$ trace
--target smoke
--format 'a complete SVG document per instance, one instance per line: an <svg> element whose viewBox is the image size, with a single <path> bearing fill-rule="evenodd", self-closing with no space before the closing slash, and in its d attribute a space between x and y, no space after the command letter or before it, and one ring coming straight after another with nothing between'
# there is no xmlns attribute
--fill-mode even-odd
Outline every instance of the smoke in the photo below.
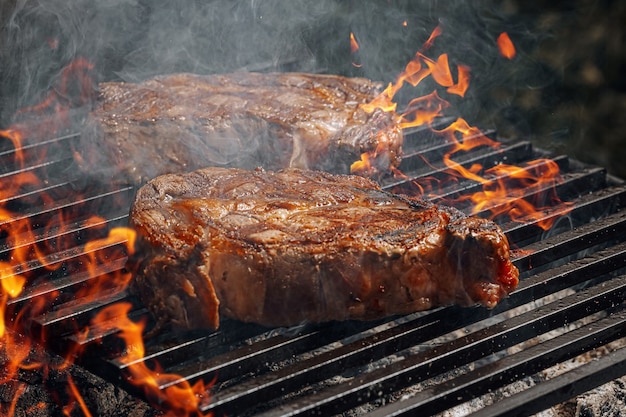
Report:
<svg viewBox="0 0 626 417"><path fill-rule="evenodd" d="M141 7L136 0L126 0L97 2L86 0L46 0L38 1L16 0L11 7L5 6L3 10L0 55L2 76L0 88L0 96L2 100L2 120L6 121L11 114L21 107L32 105L50 90L58 85L63 68L79 57L83 57L92 61L98 69L99 73L103 74L116 64L129 41L136 36L141 17Z"/></svg>
<svg viewBox="0 0 626 417"><path fill-rule="evenodd" d="M306 34L321 30L328 17L336 14L340 3L324 0L315 2L295 1L291 2L242 0L228 2L195 0L176 2L165 0L12 0L2 6L1 13L0 83L1 119L4 125L16 109L34 104L46 92L55 86L63 68L80 56L94 63L96 82L108 80L141 81L156 75L177 72L190 72L202 74L241 71L279 71L292 70L314 72L317 65L305 38ZM336 39L337 44L345 39Z"/></svg>
<svg viewBox="0 0 626 417"><path fill-rule="evenodd" d="M292 65L300 71L313 71L315 66L311 52L302 37L318 19L322 20L336 9L336 3L328 1L312 2L296 1L287 3L278 1L249 1L217 2L188 1L184 3L185 7L179 9L178 3L154 1L149 8L146 29L135 43L135 47L125 58L125 66L116 74L122 79L129 81L138 81L154 75L178 72L190 72L202 74L242 71L280 70Z"/></svg>
<svg viewBox="0 0 626 417"><path fill-rule="evenodd" d="M242 71L287 71L320 72L365 77L386 82L393 81L438 24L445 31L435 44L431 54L448 53L452 65L463 64L472 67L472 82L467 99L453 104L464 117L478 117L485 107L494 112L494 106L506 106L506 98L494 101L489 93L499 86L518 82L505 67L509 63L497 54L495 39L500 31L511 30L511 25L490 1L481 2L408 0L389 1L373 0L356 1L324 0L319 1L239 0L227 1L187 0L176 2L165 0L11 0L1 8L0 123L5 126L16 109L36 103L46 91L55 87L63 68L78 57L84 57L94 64L95 81L118 80L138 82L162 73L187 72L203 74ZM354 66L349 44L349 32L354 33L359 43L359 67ZM412 97L429 93L433 87L427 83L408 93Z"/></svg>

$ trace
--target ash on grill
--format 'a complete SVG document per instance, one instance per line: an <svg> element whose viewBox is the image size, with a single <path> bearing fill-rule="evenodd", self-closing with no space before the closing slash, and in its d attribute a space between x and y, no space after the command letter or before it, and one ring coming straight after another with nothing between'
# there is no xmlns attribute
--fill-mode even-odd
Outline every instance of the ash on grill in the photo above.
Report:
<svg viewBox="0 0 626 417"><path fill-rule="evenodd" d="M581 416L584 409L602 416L622 404L626 366L626 312L623 305L626 291L626 213L621 212L626 202L626 186L600 168L585 166L564 156L550 156L561 168L562 181L555 189L562 200L572 202L565 215L554 207L545 210L542 218L519 224L497 218L516 251L514 261L521 273L520 287L495 309L449 307L376 322L345 322L285 329L271 329L225 320L218 332L166 332L147 340L146 363L158 362L168 372L180 375L181 381L216 380L209 394L200 404L198 412L237 415L374 414L462 415L471 412L487 416L577 411ZM103 292L96 300L73 299L76 290L90 281L63 268L52 274L35 265L53 288L34 285L12 304L35 302L45 291L59 291L59 302L35 319L31 334L45 335L50 349L59 354L80 347L85 353L78 358L79 369L114 384L114 394L125 400L122 388L142 399L144 394L126 379L126 368L116 335L92 326L87 336L76 334L100 309L124 299L135 306L130 315L133 320L151 319L142 305L126 293ZM413 179L441 177L444 168L436 163L446 149L427 130L407 132L405 155L401 168L408 179L383 178L382 184L385 189L408 192L414 187ZM72 177L71 154L58 153L44 168L49 174L47 186L61 196L52 207L23 207L34 224L50 210L71 210L75 202L70 197L75 188L84 188L80 178ZM108 229L126 224L133 188L94 189L86 187L81 206L101 216ZM504 160L519 165L547 156L524 140L503 142L501 149L479 149L466 155L460 162L468 167L477 162L488 168ZM440 194L444 197L474 192L476 185L468 180L448 185ZM75 234L79 243L86 224L79 219L63 233ZM104 273L124 268L125 256L110 260ZM560 218L547 233L537 226L537 222L556 216ZM550 189L527 189L523 198L546 197ZM53 140L59 147L76 139L71 133ZM11 164L3 164L3 175L8 181L13 174ZM9 161L14 152L8 148L1 156ZM13 204L19 207L21 197L16 196ZM41 166L33 165L29 170L42 171ZM590 402L612 395L601 403ZM58 256L71 256L71 250ZM424 154L431 164L423 163Z"/></svg>

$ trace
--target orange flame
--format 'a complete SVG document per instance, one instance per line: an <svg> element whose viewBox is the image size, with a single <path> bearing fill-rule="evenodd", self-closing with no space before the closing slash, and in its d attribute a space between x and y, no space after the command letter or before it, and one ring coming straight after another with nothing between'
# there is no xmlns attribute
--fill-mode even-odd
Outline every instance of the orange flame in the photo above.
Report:
<svg viewBox="0 0 626 417"><path fill-rule="evenodd" d="M457 202L469 201L473 204L472 210L473 215L485 210L491 211L491 219L506 214L514 221L521 222L534 222L544 230L548 230L557 217L543 219L542 211L546 209L539 201L532 203L523 198L530 190L545 187L553 189L560 179L559 167L553 160L544 159L528 162L526 168L504 164L499 164L485 171L479 164L468 168L452 160L452 156L459 152L466 152L480 146L488 146L496 149L501 144L487 137L477 128L470 126L464 119L458 119L446 128L436 132L440 133L453 145L450 151L444 155L443 160L446 166L453 171L453 175L475 181L483 185L483 190L470 195L460 197ZM547 207L560 206L560 214L565 214L568 210L569 204L561 202L554 193Z"/></svg>
<svg viewBox="0 0 626 417"><path fill-rule="evenodd" d="M470 67L463 65L457 65L458 77L458 82L455 84L450 86L447 90L448 93L457 95L464 98L466 92L469 87L470 77Z"/></svg>
<svg viewBox="0 0 626 417"><path fill-rule="evenodd" d="M132 255L135 249L136 232L132 229L125 227L117 227L111 229L106 237L89 241L84 247L84 253L81 260L90 277L97 277L96 279L92 279L89 286L82 289L77 292L77 297L82 297L87 299L91 296L107 292L112 292L116 293L126 289L131 279L131 274L127 272L117 271L115 273L102 275L100 269L101 265L105 265L112 259L116 259Z"/></svg>
<svg viewBox="0 0 626 417"><path fill-rule="evenodd" d="M40 114L51 113L56 116L62 115L71 108L89 103L93 98L95 92L92 85L93 80L88 74L94 67L93 63L83 57L78 57L62 70L60 82L57 86L49 91L47 96L39 103L33 106L20 109L17 114ZM46 126L49 132L51 126ZM71 84L78 82L78 85ZM73 93L74 90L79 93Z"/></svg>
<svg viewBox="0 0 626 417"><path fill-rule="evenodd" d="M362 64L358 62L358 58L357 54L360 48L360 47L353 32L350 32L349 36L350 44L350 49L352 57L352 64L353 66L358 68L362 67Z"/></svg>
<svg viewBox="0 0 626 417"><path fill-rule="evenodd" d="M562 203L554 193L550 194L549 201L545 203L528 201L524 197L529 190L537 190L541 188L548 188L552 190L554 185L559 182L559 166L553 161L546 158L528 162L525 167L506 165L496 165L484 173L495 178L484 183L483 191L475 193L464 198L473 203L472 213L478 213L485 210L491 211L493 218L505 215L518 222L534 222L544 230L548 230L552 225L558 216L567 214L572 206L567 203ZM553 211L555 215L545 217L543 211Z"/></svg>
<svg viewBox="0 0 626 417"><path fill-rule="evenodd" d="M15 124L9 129L0 131L0 139L10 142L12 149L13 174L2 178L0 190L0 231L4 235L6 251L0 262L0 353L6 358L0 378L0 382L14 379L20 370L43 369L44 375L53 367L61 371L67 369L78 352L69 352L61 364L41 363L35 360L41 348L29 337L21 336L22 331L28 332L33 318L48 310L59 294L55 289L45 290L43 294L18 307L12 301L20 296L37 277L31 272L41 268L53 271L64 265L71 269L84 274L91 285L82 288L73 296L87 300L104 290L111 292L122 291L128 284L131 274L124 272L103 273L102 266L114 259L126 257L134 251L134 231L123 227L106 230L106 221L96 216L81 221L87 242L83 247L77 246L71 233L67 233L69 221L74 221L74 214L62 208L50 210L46 216L46 223L37 230L28 216L12 211L9 203L19 200L21 206L37 206L54 207L54 198L41 190L46 187L32 170L24 169L35 161L44 161L46 146L24 147L25 137L32 141L55 134L68 124L67 112L71 107L85 105L93 93L92 82L86 74L94 67L87 60L78 59L63 70L59 84L37 105L23 109L16 114L16 119L25 116L43 121L43 123L24 125ZM73 403L78 404L83 414L90 415L86 405L72 380L68 375L68 389ZM26 387L20 385L8 410L0 409L0 414L13 414L19 397ZM53 256L65 250L83 252L72 256L72 265ZM69 416L74 405L69 403L63 410ZM42 333L40 342L45 343L46 335ZM39 282L42 289L47 283Z"/></svg>
<svg viewBox="0 0 626 417"><path fill-rule="evenodd" d="M535 221L542 228L550 228L556 217L542 221L541 206L539 202L532 204L522 197L532 187L544 187L556 185L560 179L558 166L544 161L543 165L552 167L538 174L529 169L501 164L496 167L486 170L478 164L467 167L455 161L452 157L477 147L486 146L496 148L501 144L486 137L478 128L470 126L464 119L459 118L444 129L435 130L431 127L434 121L441 118L450 105L436 90L431 93L411 100L403 112L396 119L402 129L427 125L435 133L441 136L450 147L443 157L443 161L447 168L447 174L452 178L463 178L480 183L484 190L456 202L469 201L474 204L473 212L477 213L486 208L490 208L492 219L507 212L513 221ZM361 105L361 109L369 113L379 109L386 112L396 113L397 104L394 100L395 95L406 83L414 87L429 77L440 87L444 88L447 93L464 97L470 85L470 68L462 64L457 65L457 78L456 82L450 66L448 54L442 54L433 60L424 54L442 33L442 28L437 26L422 47L415 55L395 81L370 102ZM378 149L361 155L360 160L351 164L351 172L363 174L375 171L372 167L376 160ZM507 34L503 32L497 40L501 53L510 59L515 55L515 49ZM433 188L433 178L412 181L419 193L423 193ZM554 194L551 203L558 205L563 213L567 212L568 205L560 202ZM402 173L395 169L394 176L403 177ZM493 181L492 176L499 176L499 180Z"/></svg>
<svg viewBox="0 0 626 417"><path fill-rule="evenodd" d="M516 50L514 45L508 34L506 32L502 32L497 39L497 43L500 54L504 57L508 59L513 59L516 54Z"/></svg>
<svg viewBox="0 0 626 417"><path fill-rule="evenodd" d="M26 221L19 218L15 219L15 215L4 207L6 202L16 195L25 187L38 184L39 180L31 173L19 170L24 166L24 154L21 150L22 146L22 136L19 131L12 129L0 132L0 137L11 141L15 149L20 150L15 152L14 162L19 172L8 180L4 180L0 192L0 230L7 234L6 246L13 249L5 261L0 261L0 286L1 290L0 297L0 348L9 354L9 362L4 369L9 378L19 369L19 364L28 356L30 349L30 344L16 343L13 335L7 333L8 318L5 313L9 300L18 297L22 292L27 280L22 273L22 266L30 259L31 251L23 242L32 239L30 224Z"/></svg>
<svg viewBox="0 0 626 417"><path fill-rule="evenodd" d="M129 379L132 383L143 390L146 397L152 399L152 403L157 405L166 412L166 416L200 416L198 409L201 401L208 396L209 387L201 380L192 385L187 381L175 374L165 373L160 370L157 364L157 369L150 369L143 359L145 355L145 350L143 342L143 331L145 326L143 322L136 323L128 318L131 307L130 303L116 303L104 309L91 321L104 330L120 330L120 336L125 342L126 352L121 361L128 365Z"/></svg>
<svg viewBox="0 0 626 417"><path fill-rule="evenodd" d="M431 48L434 43L434 40L438 37L443 33L443 28L439 25L435 27L435 28L431 33L429 37L422 47L421 52L425 52L427 50Z"/></svg>
<svg viewBox="0 0 626 417"><path fill-rule="evenodd" d="M68 375L68 383L69 387L68 391L72 400L78 403L81 411L85 417L91 417L92 415L89 410L84 400L72 378ZM72 401L63 408L64 415L71 416L74 405Z"/></svg>
<svg viewBox="0 0 626 417"><path fill-rule="evenodd" d="M356 40L355 36L353 32L350 32L350 36L349 34L350 40L350 49L352 54L356 53L359 49L359 45Z"/></svg>
<svg viewBox="0 0 626 417"><path fill-rule="evenodd" d="M457 65L457 81L455 84L453 75L449 65L449 59L447 54L440 55L437 60L433 60L422 53L431 47L434 41L442 32L441 26L437 26L424 45L421 51L418 51L415 56L406 66L403 72L399 75L394 83L390 83L387 88L370 102L361 105L362 109L369 113L373 112L377 107L387 112L395 112L397 105L393 100L398 91L407 83L415 87L430 75L436 83L443 87L447 87L447 93L454 94L463 97L469 87L470 75L470 71L469 67L462 65ZM408 110L401 115L404 119L412 111L410 104ZM420 98L418 100L424 100Z"/></svg>
<svg viewBox="0 0 626 417"><path fill-rule="evenodd" d="M3 370L0 382L10 379L21 369L51 366L27 361L33 345L29 339L18 335L18 331L28 325L28 320L45 309L58 294L52 290L48 297L15 312L10 303L22 294L33 277L29 275L27 265L35 261L38 266L52 270L60 267L62 263L49 256L56 249L74 247L61 237L68 221L62 209L51 220L61 231L57 240L37 238L29 221L8 209L6 202L18 195L28 196L28 191L40 186L40 181L32 172L19 169L0 188L0 229L5 235L10 252L0 263L0 351L9 359ZM551 223L540 215L541 202L524 199L524 190L548 188L558 181L558 167L553 161L545 160L532 161L523 168L501 164L488 169L476 164L466 167L452 158L479 146L499 147L499 143L492 140L460 118L447 127L433 132L441 136L450 147L443 159L450 179L466 178L483 186L482 191L457 200L471 204L474 214L489 209L493 216L509 215L515 221L536 221L541 227L549 228ZM94 326L118 332L125 345L123 361L127 366L129 381L144 390L145 395L171 415L199 416L198 407L207 397L211 385L201 380L192 384L177 375L165 372L158 365L150 366L144 361L145 349L143 340L144 322L133 322L129 317L130 303L110 304L91 320ZM439 95L444 92L464 98L470 84L470 68L463 65L456 65L456 71L451 70L449 54L441 54L435 60L425 55L443 31L438 25L421 49L393 82L371 102L361 105L362 111L371 112L378 110L395 113L398 107L393 98L405 84L416 86L429 76L439 87L431 93L411 100L404 111L396 117L398 129L420 126L431 126L451 105ZM134 252L135 232L123 227L106 230L106 220L94 216L84 222L92 232L76 261L89 278L90 285L77 292L76 297L87 300L103 291L121 292L129 284L130 274L124 271L103 274L103 265L113 259L123 259ZM54 115L50 123L43 123L42 132L28 132L35 137L42 137L64 126L67 121L67 109L88 103L94 93L89 75L94 65L80 57L63 71L60 83L40 104L22 110L18 114ZM46 155L27 155L23 148L24 130L16 126L0 132L0 137L10 141L14 149L14 164L23 168L28 158L42 158ZM364 154L351 167L352 172L368 171L387 147L382 145L390 139L382 133L377 136L379 146L373 151ZM64 410L69 414L77 403L85 416L90 413L73 380L68 378L68 387L73 403ZM505 33L498 38L498 45L503 55L511 59L516 51ZM350 45L353 56L360 50L354 34L350 32ZM434 180L429 177L415 187L423 193ZM70 352L58 369L67 367L76 352ZM52 204L53 198L44 194L36 197ZM18 389L9 411L14 410L17 399L22 391ZM551 202L559 201L553 194ZM566 211L568 205L560 205Z"/></svg>
<svg viewBox="0 0 626 417"><path fill-rule="evenodd" d="M440 98L436 91L431 93L431 94L413 99L408 104L407 109L401 117L399 124L402 129L425 125L429 125L437 118L443 116L443 110L449 107L449 103L446 101Z"/></svg>
<svg viewBox="0 0 626 417"><path fill-rule="evenodd" d="M447 127L437 132L444 136L453 146L451 150L444 155L443 160L446 165L460 176L483 184L489 181L476 173L481 167L475 167L471 170L465 168L460 164L452 160L451 156L458 152L466 152L481 146L500 147L499 143L492 140L483 134L478 128L470 126L464 119L459 118ZM457 139L457 135L460 135L460 139Z"/></svg>
<svg viewBox="0 0 626 417"><path fill-rule="evenodd" d="M21 331L28 330L31 320L50 308L60 291L51 289L45 295L31 300L17 310L10 305L12 300L20 296L35 278L29 271L43 268L53 271L64 265L77 273L81 273L89 285L80 287L73 295L76 300L87 303L104 293L115 294L126 290L132 275L124 269L108 272L111 260L121 260L123 264L134 251L136 235L134 230L124 227L107 228L107 220L95 215L85 219L81 212L81 231L87 235L85 244L79 247L69 231L69 223L75 221L75 213L62 208L52 210L47 223L35 231L29 217L9 210L7 203L17 198L30 204L29 198L37 199L32 204L54 207L54 198L41 191L44 185L34 173L23 168L35 160L45 161L46 154L35 155L32 146L25 152L24 137L33 140L52 135L67 124L67 110L73 105L84 105L92 93L92 83L84 74L94 67L87 60L78 59L64 70L60 84L37 105L21 110L17 116L41 117L44 121L40 130L29 130L25 133L26 126L13 125L9 130L0 131L0 139L10 141L13 149L14 174L4 179L0 192L0 230L5 236L9 254L0 261L0 352L8 359L0 376L0 382L13 379L20 370L33 369L67 371L80 352L80 342L74 345L76 350L67 352L62 363L41 363L34 361L32 349L41 349L31 339L20 335ZM198 405L208 394L209 385L200 380L192 385L188 382L179 382L180 376L161 372L160 368L153 369L143 362L144 349L142 337L144 323L134 323L127 317L130 307L128 303L112 304L100 312L93 320L92 324L101 328L108 326L118 331L126 346L125 362L130 373L128 380L145 389L147 397L166 408L167 415L199 416ZM63 408L64 415L73 415L78 408L84 415L91 416L88 407L75 383L68 373L67 390L70 400ZM0 414L7 412L12 415L25 386L19 386L8 410L0 409ZM71 260L60 260L54 256L61 251L72 251ZM87 337L87 331L76 330L77 337ZM42 334L39 341L44 345L48 335ZM78 202L73 209L81 206Z"/></svg>

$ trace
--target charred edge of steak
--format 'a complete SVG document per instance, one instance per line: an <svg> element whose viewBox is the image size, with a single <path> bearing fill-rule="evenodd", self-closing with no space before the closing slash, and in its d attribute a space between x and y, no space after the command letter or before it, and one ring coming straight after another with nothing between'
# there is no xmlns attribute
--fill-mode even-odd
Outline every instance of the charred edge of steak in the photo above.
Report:
<svg viewBox="0 0 626 417"><path fill-rule="evenodd" d="M452 222L448 227L449 234L445 245L450 248L449 255L452 261L457 263L457 268L464 276L463 285L467 298L458 300L456 304L463 305L481 304L492 309L502 299L517 287L519 273L510 260L510 248L507 240L498 226L491 222L476 218L469 217L460 221Z"/></svg>
<svg viewBox="0 0 626 417"><path fill-rule="evenodd" d="M500 228L492 222L478 218L468 218L455 209L388 193L364 178L290 169L276 173L261 171L252 172L230 169L208 168L184 175L168 175L157 178L140 189L131 212L131 220L140 237L140 259L133 288L160 322L169 322L181 328L218 328L220 314L239 320L270 326L287 326L301 323L356 319L366 320L413 312L450 304L466 306L478 304L493 307L517 285L518 272L509 259L509 245Z"/></svg>

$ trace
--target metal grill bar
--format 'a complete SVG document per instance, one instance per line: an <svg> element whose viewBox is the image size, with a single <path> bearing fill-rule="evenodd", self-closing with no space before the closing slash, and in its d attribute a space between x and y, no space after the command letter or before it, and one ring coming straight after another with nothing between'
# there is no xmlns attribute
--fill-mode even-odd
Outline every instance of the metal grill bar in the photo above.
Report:
<svg viewBox="0 0 626 417"><path fill-rule="evenodd" d="M180 381L215 380L216 384L198 411L235 414L301 415L375 411L374 415L440 411L564 360L624 336L624 306L626 262L626 214L620 211L626 204L626 187L608 178L604 169L586 167L562 155L549 158L561 168L563 181L555 187L559 196L574 203L550 231L544 232L537 222L563 215L563 211L547 208L542 218L520 224L496 217L515 248L514 263L521 271L520 287L493 310L451 307L368 323L333 323L289 329L271 329L224 320L218 332L165 333L146 341L146 363L158 362L166 372L180 375ZM79 179L53 175L42 188L17 195L4 202L22 209L20 219L35 225L33 243L74 236L76 244L51 255L49 261L67 264L68 268L48 273L37 260L24 267L33 275L42 275L41 281L34 282L11 304L18 306L57 291L60 295L54 305L34 321L32 333L54 342L49 346L60 353L77 348L86 353L80 357L80 364L141 397L144 393L125 379L128 364L121 360L117 333L90 324L90 318L102 308L122 300L134 305L130 318L152 322L145 308L127 292L110 291L88 299L75 299L76 289L98 279L70 266L85 249L81 237L92 228L105 230L128 223L128 207L135 190L131 187L86 191L79 201L71 197L77 188L83 190ZM443 188L435 201L445 202L479 190L481 186L468 180L449 181L441 158L451 146L423 128L408 135L402 167L408 178L383 178L382 183L386 190L416 194L415 180L426 177L440 181ZM499 148L481 147L455 160L466 166L479 163L488 168L504 161L539 171L546 168L545 154L524 141L504 143ZM564 399L553 391L569 385L583 391L594 387L591 377L607 367L585 367L585 373L570 379L555 378L521 394L501 407L486 407L481 415L504 415L507 411L517 412L525 400L538 407ZM24 172L59 171L69 153L59 152L56 163L30 166ZM121 251L98 271L103 275L123 269L127 258ZM549 201L550 187L525 188L523 198ZM529 347L519 347L541 336L577 322L586 323ZM9 179L16 174L8 162L12 151L1 151L2 178ZM613 378L625 374L619 353L610 357ZM50 205L29 203L45 191L59 197ZM67 224L55 224L55 214L66 211L80 214ZM77 136L69 135L47 143L63 148ZM27 156L36 162L40 144L27 144ZM406 401L398 401L396 397L412 387L418 387ZM0 246L0 257L11 249L6 243ZM75 328L88 328L90 333L77 335ZM92 213L103 217L98 222L87 219ZM164 389L177 382L173 381L159 388ZM491 216L487 210L477 215ZM460 207L469 213L470 205Z"/></svg>
<svg viewBox="0 0 626 417"><path fill-rule="evenodd" d="M540 411L583 393L626 374L626 348L621 348L601 360L590 362L568 373L543 383L506 399L500 401L497 405L485 410L481 410L474 414L476 417L521 416L527 416Z"/></svg>
<svg viewBox="0 0 626 417"><path fill-rule="evenodd" d="M626 334L626 312L621 311L608 317L589 324L516 353L508 354L505 358L501 359L431 388L425 389L406 401L399 401L380 408L371 414L371 417L410 415L431 415L448 409L453 405L457 405L475 398L563 361L570 359L578 354L601 346ZM559 384L559 390L568 384L574 386L572 375L567 375L554 380L542 381L538 389L531 388L519 395L517 399L506 404L500 401L493 406L480 411L475 415L492 416L530 415L566 400L593 387L583 384L575 391L568 391L567 395L553 396L547 394L555 391L545 388L544 384L552 385ZM623 352L614 354L609 362L619 369L604 376L599 384L607 382L620 376L626 371ZM598 376L599 369L587 369L585 374ZM602 373L607 370L606 366L601 366Z"/></svg>
<svg viewBox="0 0 626 417"><path fill-rule="evenodd" d="M474 164L481 164L485 169L496 165L504 160L510 161L510 163L520 163L529 159L532 154L532 146L527 141L513 144L502 149L496 149L490 148L478 150L454 159L456 162L465 168L469 168ZM443 162L425 163L420 154L416 153L415 156L404 158L399 168L405 175L408 179L383 180L381 183L384 188L389 188L396 187L410 183L412 178L433 178L443 181L447 179L447 168ZM441 161L441 156L437 159L429 159L429 161Z"/></svg>
<svg viewBox="0 0 626 417"><path fill-rule="evenodd" d="M620 251L606 252L594 262L586 262L581 265L574 264L559 276L552 278L557 283L547 284L544 276L537 276L539 290L533 284L533 280L524 281L517 293L511 297L517 301L528 302L538 297L548 295L560 289L566 288L578 282L584 282L588 277L604 273L624 264L625 255L623 246ZM287 386L292 390L296 374L310 372L315 374L318 379L321 371L328 370L322 377L330 377L339 369L350 363L345 355L358 357L352 363L366 362L380 357L366 340L359 340L358 344L368 351L358 358L360 352L349 346L338 352L333 352L319 359L298 365L297 369L291 368L284 372L283 380L280 380L280 374L273 373L267 378L272 389L276 391ZM433 338L439 334L433 330L442 331L441 320L452 315L449 310L444 309L427 315L422 320L426 327L421 327L414 322L410 322L403 327L395 328L391 331L378 333L372 339L380 339L379 344L387 344L394 347L388 350L394 352L406 345ZM231 377L231 372L227 372L223 375L221 369L215 365L204 368L208 375L216 371L219 379ZM259 349L256 353L256 357L254 361L263 363L268 360L276 360L281 358L263 356L263 349ZM236 361L225 361L219 356L210 361L216 364L223 362L235 367ZM253 403L259 398L254 398L249 401L242 401L242 393L230 399L242 403ZM256 387L262 386L264 379L257 376L250 384ZM470 323L470 321L455 323L456 328ZM200 375L181 372L191 379ZM195 364L193 369L202 369L204 364ZM236 391L246 391L242 385L238 385ZM472 314L473 319L481 319L480 314ZM310 383L315 378L305 379L306 383ZM431 333L427 332L428 326L432 326ZM539 292L540 288L544 290L543 294ZM315 332L311 337L318 337ZM215 403L219 398L214 398Z"/></svg>
<svg viewBox="0 0 626 417"><path fill-rule="evenodd" d="M582 226L588 223L607 216L613 213L621 207L626 200L626 189L614 187L610 187L605 189L583 195L576 200L576 204L566 213L549 213L543 218L527 223L506 224L506 230L507 236L514 246L518 248L524 247L533 243L538 242L550 234L555 234L562 230L559 224L555 225L556 231L547 234L536 225L538 221L553 218L560 214L564 214L560 223L565 223L564 229L569 230Z"/></svg>
<svg viewBox="0 0 626 417"><path fill-rule="evenodd" d="M457 339L446 344L417 354L385 367L360 376L357 380L335 386L297 401L293 404L283 403L266 415L329 415L342 412L423 380L452 370L463 365L526 340L622 302L626 293L626 277L609 284L597 286L590 290L585 290L502 322ZM242 399L238 398L237 404L233 404L231 408L218 409L220 413L230 414L241 412L238 408ZM265 391L262 384L257 384L252 392L256 393L261 391L259 401ZM213 401L215 406L220 405L220 395Z"/></svg>
<svg viewBox="0 0 626 417"><path fill-rule="evenodd" d="M623 242L626 238L626 213L620 212L559 234L551 236L525 247L527 254L515 257L514 264L522 271L531 272L535 275L549 268L556 260L567 259L574 259L590 249L597 250L612 244Z"/></svg>
<svg viewBox="0 0 626 417"><path fill-rule="evenodd" d="M220 381L231 379L243 374L265 372L269 371L268 364L289 359L289 358L321 347L336 341L340 335L345 335L349 330L339 331L344 326L337 324L338 328L330 329L323 327L318 329L314 328L294 335L277 334L248 346L243 346L234 351L227 351L223 353L212 351L215 355L207 359L169 369L181 375L181 380L194 380L198 378L211 378L217 374ZM246 336L253 337L266 330L254 326L250 326L251 332ZM372 323L351 326L351 333L360 328L370 328ZM172 362L162 355L158 354L160 364ZM163 390L179 381L174 381L161 387Z"/></svg>

